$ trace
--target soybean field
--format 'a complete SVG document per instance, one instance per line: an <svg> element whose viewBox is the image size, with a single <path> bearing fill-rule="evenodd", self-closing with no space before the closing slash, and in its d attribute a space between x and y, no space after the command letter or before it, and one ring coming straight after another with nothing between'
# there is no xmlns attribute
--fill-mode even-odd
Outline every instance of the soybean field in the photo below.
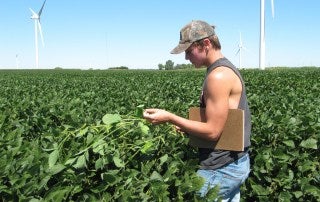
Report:
<svg viewBox="0 0 320 202"><path fill-rule="evenodd" d="M197 150L188 145L188 138L176 131L171 124L151 125L142 118L142 109L152 107L165 109L187 118L188 107L197 106L206 70L180 70L170 71L148 70L0 70L0 201L203 201L196 194L203 182L195 173L198 167ZM279 68L263 70L251 69L241 70L246 86L252 117L252 132L250 152L251 170L249 178L241 188L241 200L246 201L320 201L320 161L319 157L320 121L320 68ZM216 198L217 188L210 192L207 200Z"/></svg>

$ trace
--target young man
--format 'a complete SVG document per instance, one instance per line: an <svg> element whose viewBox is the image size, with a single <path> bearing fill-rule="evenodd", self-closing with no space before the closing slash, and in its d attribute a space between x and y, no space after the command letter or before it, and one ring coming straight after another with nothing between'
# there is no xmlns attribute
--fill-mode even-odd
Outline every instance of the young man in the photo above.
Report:
<svg viewBox="0 0 320 202"><path fill-rule="evenodd" d="M181 29L180 34L180 40L178 46L171 51L172 54L177 54L185 52L185 59L190 61L196 68L207 67L207 73L203 85L200 102L200 107L205 108L205 122L192 121L161 109L146 109L144 113L144 118L154 124L169 122L173 124L180 130L190 135L193 135L206 140L217 140L222 132L224 126L227 119L229 109L242 109L245 113L245 148L244 152L229 151L199 148L200 164L200 168L197 173L205 179L205 184L199 192L201 196L205 196L209 189L218 184L220 190L219 194L223 200L236 201L240 201L240 186L249 175L250 165L248 153L248 148L250 145L251 121L250 111L248 105L244 82L239 72L233 64L222 55L220 42L214 30L214 27L203 21L192 21Z"/></svg>

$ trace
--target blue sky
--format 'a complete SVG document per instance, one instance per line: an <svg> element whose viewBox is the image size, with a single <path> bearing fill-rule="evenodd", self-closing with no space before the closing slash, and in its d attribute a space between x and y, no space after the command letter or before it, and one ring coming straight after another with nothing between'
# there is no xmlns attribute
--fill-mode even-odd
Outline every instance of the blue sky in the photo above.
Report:
<svg viewBox="0 0 320 202"><path fill-rule="evenodd" d="M248 50L243 52L242 63L245 68L257 68L259 64L259 46L260 0L119 0L115 1L99 0L47 0L41 17L41 21L45 45L44 48L39 42L39 68L46 68L64 67L62 68L103 69L110 67L126 66L132 69L157 69L159 63L164 64L167 60L171 60L176 64L189 63L184 58L184 54L174 55L170 54L171 49L178 44L180 28L192 20L203 20L215 26L222 45L222 53L238 67L238 57L236 53L239 41L239 33L241 32L243 44ZM320 11L320 0L274 0L275 12L275 19L271 15L271 5L270 0L266 0L266 66L285 66L289 67L306 66L320 66ZM17 68L35 68L34 22L30 19L31 15L29 7L38 12L44 0L2 0L0 8L0 69Z"/></svg>

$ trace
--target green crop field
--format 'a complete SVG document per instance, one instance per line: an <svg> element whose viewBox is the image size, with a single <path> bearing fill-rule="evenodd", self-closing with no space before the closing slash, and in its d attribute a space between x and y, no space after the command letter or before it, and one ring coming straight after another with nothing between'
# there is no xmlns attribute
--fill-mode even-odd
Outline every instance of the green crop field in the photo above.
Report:
<svg viewBox="0 0 320 202"><path fill-rule="evenodd" d="M140 117L144 107L164 108L187 118L188 107L197 106L205 70L158 71L148 70L90 70L1 70L0 77L0 201L201 201L195 194L203 182L195 174L198 164L196 151L188 146L188 139L178 132L169 124L153 126ZM320 68L286 68L263 70L241 70L247 87L247 91L252 117L251 173L247 181L241 188L243 201L320 201L320 161L319 157L320 121ZM216 189L209 194L211 198L216 198Z"/></svg>

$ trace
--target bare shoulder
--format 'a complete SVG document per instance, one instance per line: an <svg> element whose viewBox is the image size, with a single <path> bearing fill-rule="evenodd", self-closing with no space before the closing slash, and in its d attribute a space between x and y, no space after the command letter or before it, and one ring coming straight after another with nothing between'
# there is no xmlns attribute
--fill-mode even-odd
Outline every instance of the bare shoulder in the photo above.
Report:
<svg viewBox="0 0 320 202"><path fill-rule="evenodd" d="M218 67L209 74L207 78L207 85L206 92L208 97L210 97L210 95L214 97L220 97L223 95L229 99L229 105L230 108L238 105L236 104L240 98L242 90L242 84L240 79L236 73L231 69L227 67L221 66L222 67Z"/></svg>
<svg viewBox="0 0 320 202"><path fill-rule="evenodd" d="M230 84L239 80L239 78L233 70L227 67L221 66L213 70L208 76L208 80L212 82L216 81L220 83L221 82L226 82Z"/></svg>

